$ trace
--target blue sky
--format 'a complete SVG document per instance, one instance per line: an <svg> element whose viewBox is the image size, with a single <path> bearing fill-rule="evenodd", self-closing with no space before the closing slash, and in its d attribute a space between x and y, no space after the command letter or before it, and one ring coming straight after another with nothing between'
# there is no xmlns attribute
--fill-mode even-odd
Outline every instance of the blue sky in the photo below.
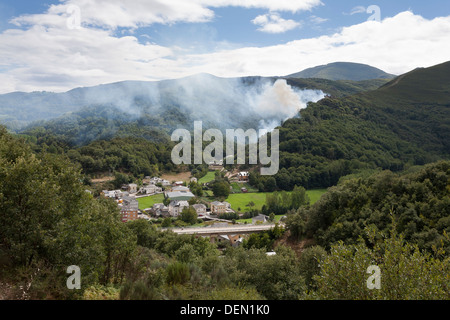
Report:
<svg viewBox="0 0 450 320"><path fill-rule="evenodd" d="M197 50L213 49L215 43L226 43L244 46L265 46L283 43L304 38L309 38L337 32L341 28L364 22L372 15L365 12L350 14L354 9L361 7L367 8L372 5L376 5L380 8L381 18L394 16L399 13L409 10L424 17L429 19L450 14L450 2L443 0L399 0L395 1L389 0L347 0L343 1L329 0L322 0L323 4L304 12L284 12L282 15L284 19L290 19L301 23L301 27L279 34L274 34L258 31L258 27L251 22L256 16L267 14L268 9L245 9L238 7L214 8L215 16L211 21L204 23L190 23L180 22L168 25L157 23L131 32L127 32L119 28L116 36L121 36L132 33L142 41L146 41L149 35L153 41L163 45L169 45L173 43L184 43L188 41L199 44ZM45 12L50 5L58 5L62 1L1 0L0 4L1 30L13 27L8 21L15 17L28 14L37 14ZM327 20L320 23L314 22L314 17Z"/></svg>
<svg viewBox="0 0 450 320"><path fill-rule="evenodd" d="M409 10L428 18L440 16L444 13L450 14L450 2L440 0L424 1L417 0L413 1L394 1L390 0L386 1L361 0L329 1L324 0L323 5L306 12L292 13L288 12L282 14L284 19L290 19L300 22L302 26L281 34L272 34L258 31L256 26L251 22L256 16L266 14L268 10L260 9L244 9L233 7L215 9L216 18L209 23L189 24L182 23L170 26L158 25L147 28L141 32L147 32L156 42L167 44L176 39L182 42L182 39L196 40L201 39L201 45L205 46L207 41L211 46L215 42L235 43L244 46L264 46L284 43L302 38L309 38L337 32L340 28L364 22L369 18L372 14L362 13L350 15L353 9L360 7L367 8L371 5L379 5L382 17L393 16L401 12ZM314 22L314 17L328 20L320 23Z"/></svg>
<svg viewBox="0 0 450 320"><path fill-rule="evenodd" d="M366 63L398 75L419 66L428 66L449 60L450 2L441 0L413 1L402 0L396 1L348 0L344 1L318 0L138 0L131 1L113 0L74 0L50 1L0 0L0 81L6 83L0 92L42 90L63 91L73 87L125 80L157 80L182 77L201 72L227 77L253 75L286 75L306 68L339 60ZM378 14L379 19L367 21ZM371 14L367 12L367 8L374 8ZM78 16L80 24L74 22Z"/></svg>

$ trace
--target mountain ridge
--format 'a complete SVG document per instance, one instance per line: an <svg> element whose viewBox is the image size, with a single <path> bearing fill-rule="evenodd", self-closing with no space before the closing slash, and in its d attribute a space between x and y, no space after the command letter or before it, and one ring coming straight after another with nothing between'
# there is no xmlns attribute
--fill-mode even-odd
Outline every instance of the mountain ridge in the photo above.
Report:
<svg viewBox="0 0 450 320"><path fill-rule="evenodd" d="M349 62L335 62L328 64L314 67L286 76L289 78L317 78L337 81L338 80L344 80L359 81L377 79L391 79L396 77L397 75L389 74L377 68L364 64Z"/></svg>
<svg viewBox="0 0 450 320"><path fill-rule="evenodd" d="M302 96L302 91L314 91L338 97L376 88L384 84L384 81L374 80L360 82L344 81L333 82L328 80L314 79L289 79L281 77L261 77L253 76L238 78L223 78L208 74L198 74L175 80L151 81L123 81L88 87L78 87L65 92L14 92L0 95L0 121L13 131L21 130L34 122L54 120L63 116L79 112L83 109L95 106L110 107L115 107L122 111L128 112L135 116L143 112L160 113L167 109L178 109L181 113L194 114L192 118L210 120L211 111L217 109L217 115L224 119L228 109L236 108L236 112L230 112L230 118L247 110L241 117L253 118L250 125L254 126L263 120L270 121L277 117L278 112L274 112L269 117L258 115L258 106L248 107L260 100L267 90L267 86L272 86L278 81L286 81L287 86L282 86L286 92L293 91ZM295 116L298 110L294 110L278 120L282 121L291 116ZM305 108L307 102L317 99L313 93L313 99L301 102ZM241 123L228 123L235 126L242 127Z"/></svg>
<svg viewBox="0 0 450 320"><path fill-rule="evenodd" d="M396 172L404 170L412 166L421 165L450 158L450 61L433 67L415 70L378 89L340 98L328 97L309 105L307 109L302 110L299 118L286 120L280 128L280 171L276 178L277 185L288 190L299 184L306 188L329 187L337 184L340 178L349 174L366 170L390 170Z"/></svg>

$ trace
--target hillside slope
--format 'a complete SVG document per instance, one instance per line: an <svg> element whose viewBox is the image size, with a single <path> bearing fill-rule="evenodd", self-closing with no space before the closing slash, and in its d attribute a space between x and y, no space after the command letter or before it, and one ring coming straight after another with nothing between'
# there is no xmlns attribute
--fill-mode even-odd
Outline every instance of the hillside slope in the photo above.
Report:
<svg viewBox="0 0 450 320"><path fill-rule="evenodd" d="M392 81L379 89L341 98L326 98L301 111L301 118L287 120L280 129L281 170L276 177L278 187L289 189L296 185L301 185L308 188L317 187L326 187L335 185L342 176L361 170L382 168L397 171L413 165L421 165L441 159L450 159L450 62L430 68L415 70Z"/></svg>
<svg viewBox="0 0 450 320"><path fill-rule="evenodd" d="M345 80L358 81L376 79L392 79L394 76L374 67L368 65L356 63L342 62L337 62L329 64L310 68L288 76L290 78L317 78L331 80Z"/></svg>

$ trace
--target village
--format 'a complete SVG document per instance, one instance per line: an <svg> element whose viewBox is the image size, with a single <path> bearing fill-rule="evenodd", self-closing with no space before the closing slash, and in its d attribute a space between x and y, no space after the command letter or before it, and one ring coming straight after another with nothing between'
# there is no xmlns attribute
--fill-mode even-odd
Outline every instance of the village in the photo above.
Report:
<svg viewBox="0 0 450 320"><path fill-rule="evenodd" d="M141 187L134 183L123 185L120 190L104 190L101 195L116 201L121 213L121 218L123 223L140 219L151 221L155 221L162 218L178 219L185 208L193 208L197 215L197 219L207 222L212 222L206 225L215 228L225 228L231 225L232 221L219 218L225 214L236 213L229 202L223 201L191 201L196 197L188 187L189 183L198 183L197 178L191 176L188 181L171 181L158 177L151 177L147 176L142 181ZM235 246L241 244L246 235L239 234L233 235L228 234L220 235L220 234L215 237L210 237L212 241L224 242L228 242ZM155 203L149 208L139 208L139 199L156 196L161 195L164 202ZM249 176L249 172L243 171L237 173L230 177L234 181L243 185L248 182ZM251 219L251 225L260 225L268 222L268 217L264 215L258 215ZM211 163L209 167L210 171L223 171L223 166L219 163ZM247 193L248 191L245 187L241 187L241 193Z"/></svg>

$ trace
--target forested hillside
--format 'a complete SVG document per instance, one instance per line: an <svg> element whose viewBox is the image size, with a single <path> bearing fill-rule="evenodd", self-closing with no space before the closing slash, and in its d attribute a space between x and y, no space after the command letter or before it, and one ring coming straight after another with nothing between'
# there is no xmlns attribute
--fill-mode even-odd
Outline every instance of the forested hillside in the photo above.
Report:
<svg viewBox="0 0 450 320"><path fill-rule="evenodd" d="M326 98L316 103L311 103L307 109L301 111L301 118L287 120L280 129L280 171L276 178L277 186L288 191L298 184L307 188L328 187L336 184L340 177L356 171L379 168L398 171L414 165L421 165L441 159L449 159L450 152L450 62L427 69L418 69L396 79L377 90L362 93L338 99ZM253 181L257 184L265 181L263 177L257 177Z"/></svg>
<svg viewBox="0 0 450 320"><path fill-rule="evenodd" d="M297 185L308 189L329 187L337 184L340 178L351 173L381 169L400 171L412 166L449 158L450 142L450 95L449 62L432 68L414 70L387 83L383 80L360 82L347 82L316 79L290 79L289 85L303 89L307 88L326 87L335 94L316 103L310 103L308 108L301 110L300 117L286 120L280 128L280 172L274 177L262 177L252 172L250 183L255 187L265 191L268 182L276 190L292 190ZM162 114L147 114L132 118L120 110L98 106L84 109L67 117L50 121L24 131L20 134L35 145L34 151L46 150L52 153L66 153L74 161L80 164L86 174L112 173L116 171L130 173L137 177L141 174L154 174L175 170L169 161L171 128L181 124L187 127L191 125L189 116L184 116L178 108L169 108ZM246 78L241 81L250 86L259 78ZM365 84L371 89L382 85L378 90L364 90Z"/></svg>
<svg viewBox="0 0 450 320"><path fill-rule="evenodd" d="M450 161L428 165L419 169L414 169L412 173L396 174L389 171L382 172L366 177L351 176L341 181L339 185L330 189L313 207L300 209L297 214L289 218L288 226L293 236L300 238L314 238L319 245L328 248L339 241L349 244L356 244L360 238L369 240L365 229L370 226L386 234L394 228L398 233L402 233L407 241L416 245L422 250L433 251L433 247L444 247L446 255L450 254Z"/></svg>
<svg viewBox="0 0 450 320"><path fill-rule="evenodd" d="M282 244L274 248L276 255L268 256L265 250L245 246L238 248L228 246L221 252L206 239L186 235L179 236L169 231L162 232L146 220L122 223L115 202L104 198L96 199L86 192L79 172L64 156L42 153L36 156L25 142L7 134L5 129L0 129L0 295L7 299L57 299L190 300L264 300L329 299L449 299L448 280L450 260L438 246L433 254L421 251L394 232L391 236L384 237L373 228L365 229L370 235L368 245L361 243L351 245L337 244L329 251L317 246L305 249L300 257L291 249ZM335 190L309 211L330 207L324 212L333 214L333 209L346 211L346 217L333 216L336 221L344 219L345 231L351 220L349 214L367 203L367 208L361 211L363 215L376 206L376 198L384 211L388 201L397 201L393 212L403 213L400 217L410 232L413 221L418 229L437 221L436 230L448 229L448 223L441 216L448 214L449 189L448 185L449 163L445 162L426 168L410 177L411 182L405 181L408 177L386 179L382 177L374 180L387 186L378 191L376 186L370 191L371 182L352 181ZM383 286L381 290L370 291L366 286L366 269L376 261L382 270ZM81 290L67 289L67 268L72 265L80 266L82 274ZM346 190L355 183L366 186L367 194L355 192L357 196L345 197ZM285 231L278 227L263 236L269 239L278 239ZM415 206L430 207L423 212L424 217L414 215ZM344 196L347 202L333 201ZM324 233L316 232L320 240ZM388 220L379 216L380 221Z"/></svg>

